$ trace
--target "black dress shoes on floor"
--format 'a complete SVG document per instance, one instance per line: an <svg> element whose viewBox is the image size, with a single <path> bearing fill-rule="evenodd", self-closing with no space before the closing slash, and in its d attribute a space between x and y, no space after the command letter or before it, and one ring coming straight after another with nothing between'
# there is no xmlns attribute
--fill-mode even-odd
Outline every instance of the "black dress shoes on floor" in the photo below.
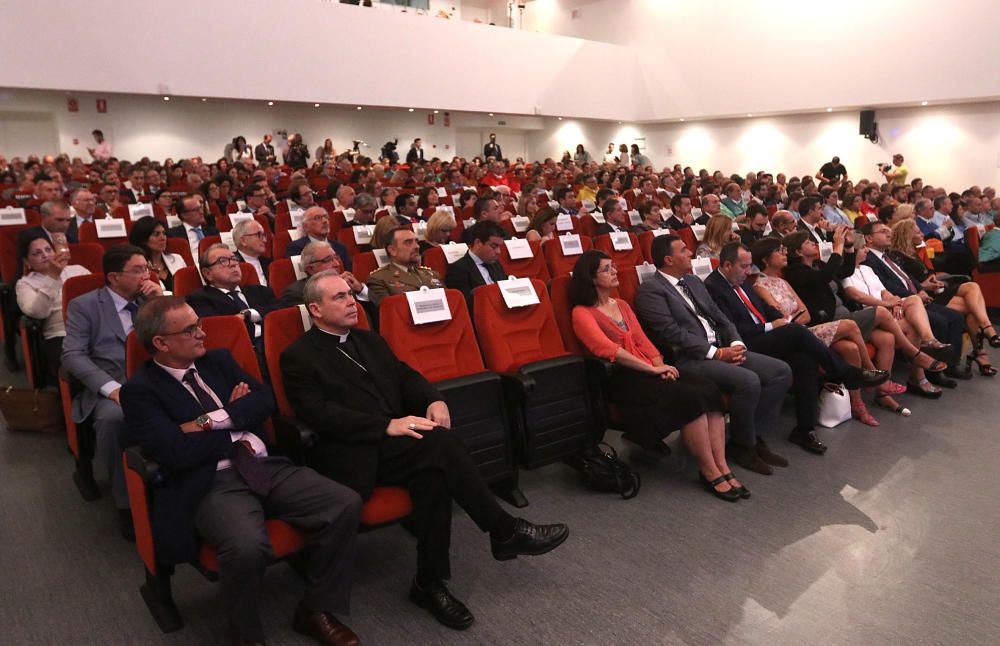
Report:
<svg viewBox="0 0 1000 646"><path fill-rule="evenodd" d="M803 432L796 429L792 431L788 439L791 442L798 445L806 451L819 455L823 455L827 450L827 446L822 443L817 437L813 431Z"/></svg>
<svg viewBox="0 0 1000 646"><path fill-rule="evenodd" d="M755 450L760 459L769 465L783 468L788 467L789 463L787 459L771 451L763 438L758 438L755 446Z"/></svg>
<svg viewBox="0 0 1000 646"><path fill-rule="evenodd" d="M554 549L563 543L569 535L568 527L563 524L537 525L520 518L516 518L513 535L504 541L491 537L491 547L494 558L501 561L515 558L520 555L539 555L544 554Z"/></svg>
<svg viewBox="0 0 1000 646"><path fill-rule="evenodd" d="M469 627L474 621L474 616L462 602L455 598L441 580L421 586L415 577L411 585L409 596L411 602L430 611L437 621L450 628L457 630L463 630Z"/></svg>
<svg viewBox="0 0 1000 646"><path fill-rule="evenodd" d="M927 379L930 383L940 387L952 389L956 388L958 384L955 380L946 375L946 373L938 372L926 372L925 375Z"/></svg>
<svg viewBox="0 0 1000 646"><path fill-rule="evenodd" d="M731 443L727 450L727 455L730 460L745 469L764 475L773 475L773 468L759 455L756 447L746 447Z"/></svg>

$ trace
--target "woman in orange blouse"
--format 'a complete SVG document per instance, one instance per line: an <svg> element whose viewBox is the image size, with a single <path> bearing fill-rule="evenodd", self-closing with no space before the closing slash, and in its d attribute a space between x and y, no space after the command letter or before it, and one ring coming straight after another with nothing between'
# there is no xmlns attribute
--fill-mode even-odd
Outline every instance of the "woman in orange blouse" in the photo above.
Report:
<svg viewBox="0 0 1000 646"><path fill-rule="evenodd" d="M751 494L733 475L725 460L725 426L721 393L712 382L692 375L680 376L677 368L664 363L662 356L643 332L632 310L626 302L612 298L611 291L618 286L617 271L611 259L601 251L592 250L584 253L576 263L568 288L569 301L573 305L572 318L574 333L592 355L614 362L616 369L604 386L608 399L619 407L627 433L624 437L646 448L656 448L667 435L679 428L684 443L699 463L700 477L707 490L722 499L734 502Z"/></svg>

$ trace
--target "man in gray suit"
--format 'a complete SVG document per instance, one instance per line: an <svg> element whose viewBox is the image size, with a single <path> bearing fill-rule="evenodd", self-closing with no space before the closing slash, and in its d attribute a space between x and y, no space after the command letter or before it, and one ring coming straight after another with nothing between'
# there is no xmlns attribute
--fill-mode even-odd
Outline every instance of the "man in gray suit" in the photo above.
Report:
<svg viewBox="0 0 1000 646"><path fill-rule="evenodd" d="M777 359L748 351L736 328L714 302L701 280L691 274L691 252L678 235L655 237L650 251L658 272L645 280L636 293L635 310L644 330L665 357L672 356L678 368L712 380L730 397L731 442L729 450L733 461L745 468L767 475L773 473L772 466L787 466L787 460L769 450L761 435L764 429L775 427L783 400L791 382L792 372L787 364Z"/></svg>
<svg viewBox="0 0 1000 646"><path fill-rule="evenodd" d="M359 281L352 273L343 270L343 265L338 256L328 242L309 242L302 251L300 258L301 265L306 276L288 285L283 291L280 299L287 305L299 305L304 303L304 291L306 283L311 276L319 272L334 269L346 281L351 289L356 300L363 302L369 302L367 285Z"/></svg>
<svg viewBox="0 0 1000 646"><path fill-rule="evenodd" d="M63 345L62 364L69 375L83 385L72 401L73 420L78 423L90 419L94 426L96 438L95 456L105 464L111 484L114 502L119 511L122 533L128 539L134 540L123 468L121 438L124 430L123 415L119 400L120 389L125 380L125 351L127 334L132 331L135 314L145 299L163 294L158 281L150 280L148 262L140 248L128 245L118 245L108 249L103 258L103 268L106 286L73 299L67 308L66 333Z"/></svg>

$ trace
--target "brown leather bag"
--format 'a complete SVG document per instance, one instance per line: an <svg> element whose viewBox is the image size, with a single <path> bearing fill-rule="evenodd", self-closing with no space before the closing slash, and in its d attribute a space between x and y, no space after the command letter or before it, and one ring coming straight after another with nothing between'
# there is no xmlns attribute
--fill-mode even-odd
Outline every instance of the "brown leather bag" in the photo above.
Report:
<svg viewBox="0 0 1000 646"><path fill-rule="evenodd" d="M8 429L14 431L55 432L64 429L64 423L61 402L57 392L10 387L0 390L0 411Z"/></svg>

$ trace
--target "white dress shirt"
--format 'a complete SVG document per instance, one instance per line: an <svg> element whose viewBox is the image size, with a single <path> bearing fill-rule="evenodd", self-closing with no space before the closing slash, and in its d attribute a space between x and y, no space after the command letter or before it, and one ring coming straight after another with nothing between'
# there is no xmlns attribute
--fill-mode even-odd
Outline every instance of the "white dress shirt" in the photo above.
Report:
<svg viewBox="0 0 1000 646"><path fill-rule="evenodd" d="M192 256L196 266L200 264L199 253L199 246L200 240L194 228L187 223L183 223L184 228L187 235ZM205 238L204 226L198 227L202 234L202 238Z"/></svg>
<svg viewBox="0 0 1000 646"><path fill-rule="evenodd" d="M484 280L486 285L490 285L495 283L490 275L488 270L485 266L484 262L476 255L470 251L468 253L474 262Z"/></svg>
<svg viewBox="0 0 1000 646"><path fill-rule="evenodd" d="M842 283L845 288L852 287L870 296L881 299L885 287L871 267L862 264L856 267L855 272L850 276L844 279ZM870 248L869 253L874 252Z"/></svg>
<svg viewBox="0 0 1000 646"><path fill-rule="evenodd" d="M107 291L111 296L114 305L126 337L132 331L133 327L132 317L126 308L126 306L129 302L109 288ZM121 383L115 380L111 380L100 387L99 392L102 396L107 397L113 392L121 387Z"/></svg>
<svg viewBox="0 0 1000 646"><path fill-rule="evenodd" d="M208 432L232 429L233 424L228 412L224 410L222 401L201 377L195 368L194 380L215 401L219 408L213 412L206 413L212 421L212 429ZM254 455L259 458L268 456L267 449L263 442L253 433L242 431L230 431L230 435L233 442L246 441L250 444ZM155 363L174 378L198 401L197 397L194 391L183 379L188 370L195 367L194 363L182 369L168 367L154 360ZM216 471L231 467L231 461L227 459L218 461Z"/></svg>
<svg viewBox="0 0 1000 646"><path fill-rule="evenodd" d="M260 285L264 286L268 286L267 278L260 262L259 258L242 251L239 252L242 257L244 262L251 264L257 273Z"/></svg>
<svg viewBox="0 0 1000 646"><path fill-rule="evenodd" d="M244 307L250 314L250 320L253 324L254 328L254 338L259 338L262 331L262 317L259 311L250 307L246 298L239 286L231 290L227 290L214 286L212 286L227 297L231 299L230 293L235 292L238 296Z"/></svg>

